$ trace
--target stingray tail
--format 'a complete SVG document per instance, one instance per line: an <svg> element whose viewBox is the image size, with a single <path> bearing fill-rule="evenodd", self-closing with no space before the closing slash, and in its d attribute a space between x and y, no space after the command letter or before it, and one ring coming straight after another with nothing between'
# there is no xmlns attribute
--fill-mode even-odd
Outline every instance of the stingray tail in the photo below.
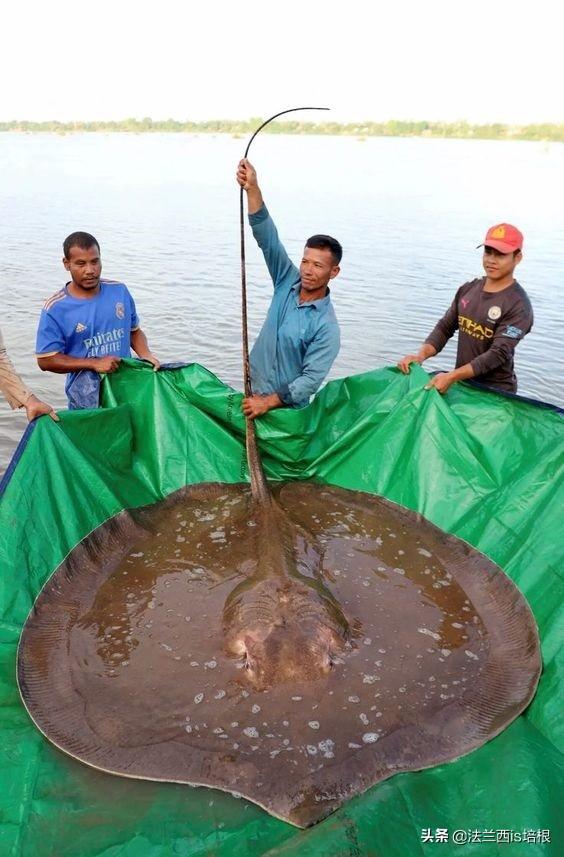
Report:
<svg viewBox="0 0 564 857"><path fill-rule="evenodd" d="M254 500L261 504L268 504L272 501L272 497L263 469L262 464L258 450L256 435L256 428L253 420L247 418L246 435L246 446L250 477L252 495Z"/></svg>

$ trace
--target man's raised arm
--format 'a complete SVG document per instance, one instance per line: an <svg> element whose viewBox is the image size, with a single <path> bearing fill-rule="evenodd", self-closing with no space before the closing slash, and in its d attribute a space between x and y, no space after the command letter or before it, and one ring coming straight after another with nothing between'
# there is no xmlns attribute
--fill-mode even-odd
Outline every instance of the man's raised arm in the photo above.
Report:
<svg viewBox="0 0 564 857"><path fill-rule="evenodd" d="M254 214L264 205L262 193L258 184L258 180L256 171L250 162L246 159L243 159L239 162L236 177L239 184L247 193L249 215Z"/></svg>
<svg viewBox="0 0 564 857"><path fill-rule="evenodd" d="M239 184L247 193L249 218L255 239L262 251L275 289L285 283L293 284L299 280L299 271L289 258L287 253L279 238L277 230L264 203L262 193L259 187L255 169L248 160L243 159L239 162L236 176Z"/></svg>

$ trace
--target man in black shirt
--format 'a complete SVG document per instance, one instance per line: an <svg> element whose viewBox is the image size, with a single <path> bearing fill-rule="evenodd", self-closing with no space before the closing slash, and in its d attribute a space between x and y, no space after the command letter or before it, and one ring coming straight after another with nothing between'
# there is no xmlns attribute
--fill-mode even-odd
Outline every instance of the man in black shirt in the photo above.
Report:
<svg viewBox="0 0 564 857"><path fill-rule="evenodd" d="M454 382L472 378L495 389L517 392L517 381L514 370L514 348L531 329L533 322L533 311L527 294L514 277L514 270L522 258L523 237L517 227L503 223L489 228L483 244L483 264L486 276L466 283L459 288L450 307L416 354L408 354L397 364L403 373L408 373L410 362L420 363L440 352L455 332L459 331L456 367L453 371L438 374L431 379L426 388L433 387L444 394Z"/></svg>

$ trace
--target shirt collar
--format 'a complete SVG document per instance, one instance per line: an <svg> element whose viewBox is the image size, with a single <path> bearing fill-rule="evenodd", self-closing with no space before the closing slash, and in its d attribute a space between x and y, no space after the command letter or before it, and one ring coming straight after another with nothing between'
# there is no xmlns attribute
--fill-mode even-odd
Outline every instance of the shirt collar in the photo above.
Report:
<svg viewBox="0 0 564 857"><path fill-rule="evenodd" d="M296 297L296 303L300 306L311 306L315 308L315 309L319 309L330 301L330 289L331 288L327 287L327 292L325 296L316 300L302 303L299 303L299 294L301 290L301 283L299 280L296 284L291 287L295 293Z"/></svg>

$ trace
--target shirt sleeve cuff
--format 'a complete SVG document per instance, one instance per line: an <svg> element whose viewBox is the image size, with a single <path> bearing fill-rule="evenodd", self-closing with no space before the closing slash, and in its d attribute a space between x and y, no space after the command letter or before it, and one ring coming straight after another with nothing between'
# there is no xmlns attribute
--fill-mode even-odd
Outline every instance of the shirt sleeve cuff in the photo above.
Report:
<svg viewBox="0 0 564 857"><path fill-rule="evenodd" d="M437 352L441 351L445 343L440 343L436 337L431 334L424 340L424 344L428 344L435 348Z"/></svg>
<svg viewBox="0 0 564 857"><path fill-rule="evenodd" d="M27 402L33 393L25 388L21 388L21 390L12 391L4 393L10 407L14 410L26 407Z"/></svg>
<svg viewBox="0 0 564 857"><path fill-rule="evenodd" d="M470 365L474 373L474 379L483 374L487 371L485 366L483 365L484 361L481 359L485 355L478 355L477 357L470 361Z"/></svg>
<svg viewBox="0 0 564 857"><path fill-rule="evenodd" d="M276 393L284 404L290 406L294 404L293 398L290 389L289 384L285 383L281 387Z"/></svg>
<svg viewBox="0 0 564 857"><path fill-rule="evenodd" d="M267 208L264 202L260 209L253 213L248 215L249 222L251 226L255 225L265 220L269 217L269 213Z"/></svg>

